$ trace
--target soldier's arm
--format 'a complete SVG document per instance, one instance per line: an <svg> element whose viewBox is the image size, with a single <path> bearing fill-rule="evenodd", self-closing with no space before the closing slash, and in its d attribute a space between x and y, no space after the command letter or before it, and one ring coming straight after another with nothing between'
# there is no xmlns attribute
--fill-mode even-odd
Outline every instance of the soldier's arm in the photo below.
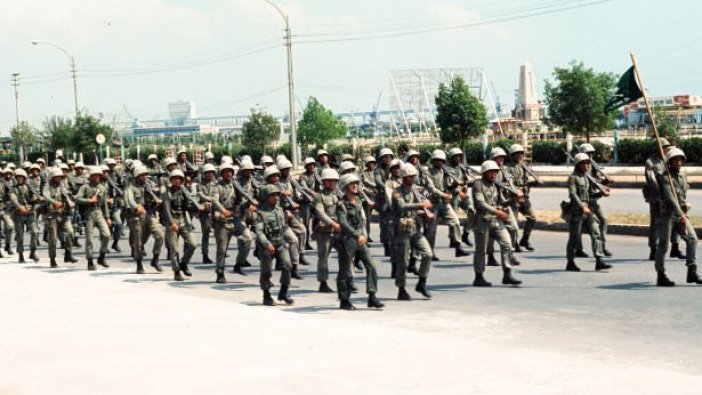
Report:
<svg viewBox="0 0 702 395"><path fill-rule="evenodd" d="M137 204L135 199L134 196L133 189L131 186L126 188L124 197L125 203L128 209L132 210L136 210L136 209L139 205Z"/></svg>
<svg viewBox="0 0 702 395"><path fill-rule="evenodd" d="M220 212L224 210L226 208L221 204L220 199L220 195L222 192L219 185L218 185L213 188L211 198L211 202L214 209L215 210Z"/></svg>
<svg viewBox="0 0 702 395"><path fill-rule="evenodd" d="M576 204L581 207L585 207L587 203L583 202L580 198L577 191L577 180L574 175L570 175L568 179L568 191L571 202Z"/></svg>
<svg viewBox="0 0 702 395"><path fill-rule="evenodd" d="M45 185L42 191L42 196L47 203L49 204L53 204L57 201L52 198L50 193L50 189L49 185Z"/></svg>
<svg viewBox="0 0 702 395"><path fill-rule="evenodd" d="M334 222L334 220L328 216L325 210L321 195L316 195L314 199L314 207L316 218L318 218L323 224L328 225L332 225Z"/></svg>
<svg viewBox="0 0 702 395"><path fill-rule="evenodd" d="M109 218L110 214L107 195L107 189L105 188L101 190L103 195L100 201L99 200L100 209L102 212L104 218Z"/></svg>
<svg viewBox="0 0 702 395"><path fill-rule="evenodd" d="M675 213L680 217L685 217L685 212L681 207L676 197L673 193L669 179L666 175L662 179L662 195L665 200L671 204Z"/></svg>
<svg viewBox="0 0 702 395"><path fill-rule="evenodd" d="M76 203L81 204L91 204L90 200L87 196L87 191L89 187L86 183L79 189L77 196L76 194Z"/></svg>
<svg viewBox="0 0 702 395"><path fill-rule="evenodd" d="M395 191L392 195L393 206L401 213L409 211L415 211L423 209L419 203L419 202L408 203L404 200L399 192Z"/></svg>
<svg viewBox="0 0 702 395"><path fill-rule="evenodd" d="M258 245L265 249L271 244L264 232L264 221L262 216L257 216L255 221L254 226L256 237L256 241Z"/></svg>
<svg viewBox="0 0 702 395"><path fill-rule="evenodd" d="M483 191L483 187L482 183L475 183L472 189L472 192L475 209L478 211L482 211L487 212L493 214L497 211L497 208L488 203L486 199Z"/></svg>
<svg viewBox="0 0 702 395"><path fill-rule="evenodd" d="M19 202L18 197L14 189L13 189L9 196L11 203L13 207L20 207L20 203Z"/></svg>
<svg viewBox="0 0 702 395"><path fill-rule="evenodd" d="M343 201L340 200L336 206L336 215L338 219L339 223L342 228L344 233L351 236L356 239L360 236L359 232L351 226L348 220L347 215L347 211L345 208Z"/></svg>
<svg viewBox="0 0 702 395"><path fill-rule="evenodd" d="M171 214L171 213L170 191L166 191L165 196L163 198L163 205L162 214L165 218L165 223L168 227L169 226L175 223Z"/></svg>

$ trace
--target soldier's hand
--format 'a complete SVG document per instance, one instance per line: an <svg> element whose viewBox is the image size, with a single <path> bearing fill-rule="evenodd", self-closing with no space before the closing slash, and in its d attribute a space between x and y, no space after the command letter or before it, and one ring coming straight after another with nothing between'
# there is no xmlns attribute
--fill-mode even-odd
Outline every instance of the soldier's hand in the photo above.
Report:
<svg viewBox="0 0 702 395"><path fill-rule="evenodd" d="M140 216L144 215L146 211L142 206L138 206L136 209L136 213L139 217Z"/></svg>
<svg viewBox="0 0 702 395"><path fill-rule="evenodd" d="M334 222L333 222L331 226L334 233L340 233L341 231L341 227L338 223Z"/></svg>
<svg viewBox="0 0 702 395"><path fill-rule="evenodd" d="M286 197L290 197L292 194L292 192L290 191L283 191L283 193Z"/></svg>
<svg viewBox="0 0 702 395"><path fill-rule="evenodd" d="M467 198L468 197L467 194L462 191L459 191L458 194L461 201L465 201Z"/></svg>
<svg viewBox="0 0 702 395"><path fill-rule="evenodd" d="M686 218L687 217L683 216L679 218L679 223L681 226L685 226L686 222Z"/></svg>
<svg viewBox="0 0 702 395"><path fill-rule="evenodd" d="M445 193L444 192L441 196L442 200L447 201L451 200L451 194Z"/></svg>
<svg viewBox="0 0 702 395"><path fill-rule="evenodd" d="M97 195L92 196L89 200L92 203L96 203L98 202L98 198Z"/></svg>
<svg viewBox="0 0 702 395"><path fill-rule="evenodd" d="M505 220L509 218L509 215L504 211L499 209L495 211L495 215L501 220Z"/></svg>
<svg viewBox="0 0 702 395"><path fill-rule="evenodd" d="M24 215L28 214L29 210L25 207L23 206L19 208L19 210L20 214Z"/></svg>
<svg viewBox="0 0 702 395"><path fill-rule="evenodd" d="M369 201L368 203L371 208L376 208L376 203L373 201Z"/></svg>
<svg viewBox="0 0 702 395"><path fill-rule="evenodd" d="M289 220L293 219L293 215L290 211L286 211L286 218Z"/></svg>
<svg viewBox="0 0 702 395"><path fill-rule="evenodd" d="M63 206L63 202L59 201L55 201L53 204L56 209L61 209Z"/></svg>
<svg viewBox="0 0 702 395"><path fill-rule="evenodd" d="M292 209L294 210L298 210L300 207L300 205L296 203L293 203L292 205Z"/></svg>
<svg viewBox="0 0 702 395"><path fill-rule="evenodd" d="M433 206L431 202L427 200L420 203L420 207L423 209L431 209Z"/></svg>
<svg viewBox="0 0 702 395"><path fill-rule="evenodd" d="M221 212L222 216L226 218L228 218L232 216L232 212L230 210L224 209Z"/></svg>
<svg viewBox="0 0 702 395"><path fill-rule="evenodd" d="M108 227L111 227L112 226L112 222L110 218L105 218L105 222L106 221Z"/></svg>
<svg viewBox="0 0 702 395"><path fill-rule="evenodd" d="M266 248L266 252L269 256L273 256L274 255L276 250L274 245L273 244L269 244Z"/></svg>
<svg viewBox="0 0 702 395"><path fill-rule="evenodd" d="M172 223L172 225L170 227L171 232L176 233L178 233L179 229L179 227L177 223Z"/></svg>
<svg viewBox="0 0 702 395"><path fill-rule="evenodd" d="M358 244L361 246L365 245L367 242L367 238L365 236L361 235L358 238Z"/></svg>
<svg viewBox="0 0 702 395"><path fill-rule="evenodd" d="M590 207L584 207L583 210L583 215L586 216L590 216L592 213L591 209L588 208Z"/></svg>
<svg viewBox="0 0 702 395"><path fill-rule="evenodd" d="M155 201L156 205L159 206L164 202L160 199L159 199Z"/></svg>

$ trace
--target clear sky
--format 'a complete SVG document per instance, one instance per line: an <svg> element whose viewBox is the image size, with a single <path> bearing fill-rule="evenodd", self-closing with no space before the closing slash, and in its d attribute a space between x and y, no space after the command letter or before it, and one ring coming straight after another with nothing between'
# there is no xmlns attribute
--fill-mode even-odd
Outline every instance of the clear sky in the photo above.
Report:
<svg viewBox="0 0 702 395"><path fill-rule="evenodd" d="M629 65L629 51L637 53L647 87L652 95L702 94L702 44L700 40L700 0L441 0L275 0L289 12L295 42L293 49L296 95L302 104L312 94L333 111L371 111L382 90L381 108L388 107L388 72L393 69L474 66L484 67L487 79L493 82L501 101L512 104L521 62L533 63L540 91L555 66L563 66L575 58L600 71L623 72ZM80 106L92 113L127 118L123 105L139 120L167 116L167 103L179 99L196 101L200 115L244 114L257 104L278 115L287 111L285 50L282 44L282 18L262 0L0 0L0 77L6 80L0 100L0 132L5 135L14 121L14 95L9 75L20 72L20 117L37 126L49 115L73 115L73 94L67 56L48 46L32 46L31 39L50 40L74 53L78 68ZM517 19L523 15L582 5L587 7ZM318 42L312 40L362 38L362 40Z"/></svg>

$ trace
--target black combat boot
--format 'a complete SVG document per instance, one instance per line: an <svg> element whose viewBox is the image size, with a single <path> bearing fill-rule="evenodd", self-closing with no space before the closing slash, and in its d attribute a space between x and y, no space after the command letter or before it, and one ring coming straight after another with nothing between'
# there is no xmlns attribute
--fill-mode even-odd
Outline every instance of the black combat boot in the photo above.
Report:
<svg viewBox="0 0 702 395"><path fill-rule="evenodd" d="M576 264L574 260L568 260L567 265L565 270L567 271L576 272L580 272L581 270Z"/></svg>
<svg viewBox="0 0 702 395"><path fill-rule="evenodd" d="M281 286L281 288L278 294L278 300L284 302L288 305L292 305L294 303L294 299L291 298L288 291L289 291L288 286Z"/></svg>
<svg viewBox="0 0 702 395"><path fill-rule="evenodd" d="M356 307L347 299L342 299L341 301L340 299L340 304L339 309L346 310L356 310Z"/></svg>
<svg viewBox="0 0 702 395"><path fill-rule="evenodd" d="M687 279L686 278L687 283L702 284L702 280L699 276L697 272L697 266L694 264L688 266Z"/></svg>
<svg viewBox="0 0 702 395"><path fill-rule="evenodd" d="M191 277L192 275L191 271L190 271L188 266L187 263L182 263L181 261L180 266L180 268L184 275L188 277Z"/></svg>
<svg viewBox="0 0 702 395"><path fill-rule="evenodd" d="M458 245L455 250L455 256L458 257L469 256L470 254L470 252L468 250L467 246L465 246L461 243L459 241Z"/></svg>
<svg viewBox="0 0 702 395"><path fill-rule="evenodd" d="M471 246L473 246L473 243L470 241L469 236L469 232L465 232L462 234L461 241L470 247Z"/></svg>
<svg viewBox="0 0 702 395"><path fill-rule="evenodd" d="M407 272L418 276L419 274L419 272L416 264L417 260L416 257L412 256L411 255L407 268Z"/></svg>
<svg viewBox="0 0 702 395"><path fill-rule="evenodd" d="M238 263L236 263L233 268L233 273L238 274L244 276L246 276L246 274L243 270L243 265L241 265Z"/></svg>
<svg viewBox="0 0 702 395"><path fill-rule="evenodd" d="M157 272L161 273L163 270L159 263L159 259L158 256L154 256L156 257L153 257L150 264Z"/></svg>
<svg viewBox="0 0 702 395"><path fill-rule="evenodd" d="M654 247L650 249L650 251L648 259L650 261L655 261L655 258L657 249Z"/></svg>
<svg viewBox="0 0 702 395"><path fill-rule="evenodd" d="M421 294L425 297L430 299L431 295L426 288L426 277L420 277L417 284L414 290Z"/></svg>
<svg viewBox="0 0 702 395"><path fill-rule="evenodd" d="M5 244L5 250L9 256L14 254L9 242Z"/></svg>
<svg viewBox="0 0 702 395"><path fill-rule="evenodd" d="M310 245L309 241L307 241L305 246L305 250L314 250L314 248Z"/></svg>
<svg viewBox="0 0 702 395"><path fill-rule="evenodd" d="M19 254L18 263L25 263L25 259L23 253L24 252L20 252Z"/></svg>
<svg viewBox="0 0 702 395"><path fill-rule="evenodd" d="M75 263L79 261L75 257L74 258L71 252L65 251L64 256L64 263Z"/></svg>
<svg viewBox="0 0 702 395"><path fill-rule="evenodd" d="M180 271L175 271L174 274L174 281L178 281L179 282L184 281L184 279Z"/></svg>
<svg viewBox="0 0 702 395"><path fill-rule="evenodd" d="M511 254L510 255L510 262L512 266L520 266L521 264L521 263L516 257L513 253Z"/></svg>
<svg viewBox="0 0 702 395"><path fill-rule="evenodd" d="M394 279L396 278L396 274L397 266L396 264L391 262L391 278Z"/></svg>
<svg viewBox="0 0 702 395"><path fill-rule="evenodd" d="M682 253L682 252L679 248L679 244L677 243L672 243L671 245L670 258L686 259L686 255Z"/></svg>
<svg viewBox="0 0 702 395"><path fill-rule="evenodd" d="M328 285L326 281L320 281L319 290L319 292L324 293L334 293L335 291Z"/></svg>
<svg viewBox="0 0 702 395"><path fill-rule="evenodd" d="M534 251L535 249L530 243L529 241L523 238L522 238L518 245L529 251Z"/></svg>
<svg viewBox="0 0 702 395"><path fill-rule="evenodd" d="M580 249L575 252L575 257L580 258L589 258L589 256L584 250Z"/></svg>
<svg viewBox="0 0 702 395"><path fill-rule="evenodd" d="M82 246L79 241L79 238L76 236L74 236L73 242L73 246L80 248L82 247Z"/></svg>
<svg viewBox="0 0 702 395"><path fill-rule="evenodd" d="M306 259L304 255L301 254L300 257L300 265L307 266L311 265L310 264Z"/></svg>
<svg viewBox="0 0 702 395"><path fill-rule="evenodd" d="M383 243L384 251L384 255L385 257L389 257L391 256L389 244L387 243Z"/></svg>
<svg viewBox="0 0 702 395"><path fill-rule="evenodd" d="M263 305L268 306L275 306L276 304L274 300L271 295L270 291L268 290L264 290L263 293Z"/></svg>
<svg viewBox="0 0 702 395"><path fill-rule="evenodd" d="M488 257L487 266L500 266L500 265L496 260L493 254L489 254Z"/></svg>
<svg viewBox="0 0 702 395"><path fill-rule="evenodd" d="M223 269L217 269L216 272L216 283L221 284L225 284L226 282L225 274Z"/></svg>
<svg viewBox="0 0 702 395"><path fill-rule="evenodd" d="M50 268L58 268L58 266L56 262L56 259L55 258L51 258L50 261Z"/></svg>
<svg viewBox="0 0 702 395"><path fill-rule="evenodd" d="M291 274L291 278L298 280L302 280L303 278L303 276L299 274L298 269L298 265L292 265Z"/></svg>
<svg viewBox="0 0 702 395"><path fill-rule="evenodd" d="M607 257L612 257L613 255L613 253L605 247L603 245L603 254Z"/></svg>
<svg viewBox="0 0 702 395"><path fill-rule="evenodd" d="M399 287L397 299L401 301L410 301L411 299L410 295L407 292L404 287Z"/></svg>
<svg viewBox="0 0 702 395"><path fill-rule="evenodd" d="M246 267L250 267L253 265L247 260L246 260L239 266Z"/></svg>
<svg viewBox="0 0 702 395"><path fill-rule="evenodd" d="M35 262L38 262L40 260L36 254L36 252L35 250L31 250L29 257L31 259Z"/></svg>
<svg viewBox="0 0 702 395"><path fill-rule="evenodd" d="M87 266L87 270L91 271L95 271L96 269L96 267L94 263L92 258L89 258L88 261Z"/></svg>
<svg viewBox="0 0 702 395"><path fill-rule="evenodd" d="M378 299L374 293L369 293L368 298L367 306L370 308L377 308L379 309L384 307L384 304Z"/></svg>
<svg viewBox="0 0 702 395"><path fill-rule="evenodd" d="M212 264L213 262L209 257L207 254L203 254L203 258L202 263L205 264Z"/></svg>
<svg viewBox="0 0 702 395"><path fill-rule="evenodd" d="M371 237L370 239L370 235L367 239L367 243L373 243L374 241Z"/></svg>
<svg viewBox="0 0 702 395"><path fill-rule="evenodd" d="M475 278L473 282L473 286L478 287L491 287L493 283L491 283L486 280L485 279L483 274L481 273L476 273Z"/></svg>
<svg viewBox="0 0 702 395"><path fill-rule="evenodd" d="M121 251L121 249L118 244L118 240L114 240L112 245L111 247L113 251L120 253Z"/></svg>
<svg viewBox="0 0 702 395"><path fill-rule="evenodd" d="M606 264L602 258L598 257L597 259L596 257L596 266L595 270L597 271L611 269L612 267L612 265L608 264Z"/></svg>
<svg viewBox="0 0 702 395"><path fill-rule="evenodd" d="M136 274L144 274L145 272L143 264L141 259L138 259L136 260L137 264Z"/></svg>
<svg viewBox="0 0 702 395"><path fill-rule="evenodd" d="M502 284L505 285L514 285L514 286L522 284L522 281L519 280L515 278L512 274L510 269L505 269L503 275Z"/></svg>
<svg viewBox="0 0 702 395"><path fill-rule="evenodd" d="M431 259L433 260L431 261L440 261L440 258L434 254Z"/></svg>
<svg viewBox="0 0 702 395"><path fill-rule="evenodd" d="M364 269L360 259L360 255L359 257L357 253L354 258L354 267L355 267L357 271L362 272L363 270Z"/></svg>
<svg viewBox="0 0 702 395"><path fill-rule="evenodd" d="M657 280L656 285L660 287L671 287L675 286L675 282L671 281L666 275L664 272L658 272L657 275Z"/></svg>
<svg viewBox="0 0 702 395"><path fill-rule="evenodd" d="M449 248L457 248L460 244L460 242L451 240L449 244Z"/></svg>
<svg viewBox="0 0 702 395"><path fill-rule="evenodd" d="M520 248L522 247L518 244L517 243L514 247L514 252L518 253L522 253L524 251Z"/></svg>
<svg viewBox="0 0 702 395"><path fill-rule="evenodd" d="M97 263L101 266L106 267L104 268L109 268L109 266L106 262L105 257L105 253L100 253L98 258Z"/></svg>

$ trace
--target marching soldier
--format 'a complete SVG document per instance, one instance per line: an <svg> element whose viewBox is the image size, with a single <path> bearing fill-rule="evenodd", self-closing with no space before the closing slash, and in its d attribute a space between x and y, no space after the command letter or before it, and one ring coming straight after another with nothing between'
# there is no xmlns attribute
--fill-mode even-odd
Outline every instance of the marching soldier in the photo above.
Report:
<svg viewBox="0 0 702 395"><path fill-rule="evenodd" d="M281 268L280 282L281 286L278 296L278 300L290 305L295 301L289 296L289 289L291 281L291 266L289 252L285 245L286 241L284 234L287 227L287 220L292 214L286 214L279 204L280 190L276 185L268 185L262 187L260 193L262 203L258 211L255 224L256 242L259 252L259 256L261 261L260 286L263 292L263 305L272 306L276 304L270 293L272 270L272 260L276 258L276 265Z"/></svg>
<svg viewBox="0 0 702 395"><path fill-rule="evenodd" d="M96 270L93 259L93 236L96 226L99 232L100 242L99 257L97 263L105 268L109 267L105 260L105 256L107 252L110 235L109 228L111 224L107 199L107 194L105 189L100 183L103 173L99 166L95 166L90 169L89 183L82 186L76 197L76 203L83 207L84 220L86 221L86 236L85 245L86 257L88 261L88 270Z"/></svg>
<svg viewBox="0 0 702 395"><path fill-rule="evenodd" d="M537 179L529 180L530 175L523 161L524 157L524 147L518 144L513 144L510 148L510 153L511 163L504 166L504 168L510 175L515 187L522 192L523 197L521 201L512 200L511 209L516 219L517 213L521 213L526 218L522 237L515 247L517 252L520 252L519 247L523 247L529 251L533 251L534 247L530 243L530 237L536 223L536 219L529 196L531 186L537 185L541 182Z"/></svg>
<svg viewBox="0 0 702 395"><path fill-rule="evenodd" d="M412 248L420 255L419 279L415 290L427 298L432 298L426 287L426 283L432 259L432 251L429 243L420 230L417 219L419 212L425 212L433 207L430 201L422 200L418 192L414 187L415 179L418 174L416 167L410 164L404 164L399 172L402 179L402 185L393 191L392 198L392 212L397 234L395 238L398 260L395 283L398 288L398 300L411 300L410 296L405 289L406 271Z"/></svg>
<svg viewBox="0 0 702 395"><path fill-rule="evenodd" d="M27 173L22 169L16 169L15 174L16 184L14 185L9 197L14 211L14 216L13 220L15 227L16 246L19 257L19 263L25 263L24 254L24 234L26 230L30 230L30 254L29 258L38 263L39 259L36 255L36 250L38 238L38 228L36 223L35 206L41 203L42 196L29 184L27 184Z"/></svg>
<svg viewBox="0 0 702 395"><path fill-rule="evenodd" d="M328 284L329 273L328 260L332 248L339 249L341 227L337 219L336 206L339 200L337 193L337 184L339 180L339 176L336 170L332 169L323 169L321 176L323 188L321 192L315 196L314 208L317 221L314 231L315 237L317 244L317 279L319 283L319 292L326 293L332 293L334 292Z"/></svg>
<svg viewBox="0 0 702 395"><path fill-rule="evenodd" d="M591 182L588 176L590 161L589 155L582 153L578 153L575 157L575 169L568 179L568 189L570 200L569 211L565 216L569 231L569 239L566 247L567 263L566 270L577 272L581 270L575 263L575 253L578 246L578 241L581 237L581 233L583 225L587 227L591 238L593 254L596 259L596 270L604 270L613 267L603 261L602 241L600 233L600 227L598 223L598 219L590 208L589 203L592 200L591 195L592 191ZM603 192L603 194L608 197L608 192Z"/></svg>
<svg viewBox="0 0 702 395"><path fill-rule="evenodd" d="M676 232L685 241L686 249L687 283L702 284L702 280L697 273L696 258L696 250L697 238L695 229L687 215L690 206L687 202L687 194L689 187L686 176L680 171L686 158L683 151L677 148L669 149L666 157L667 173L659 177L659 184L661 188L661 204L659 224L658 245L656 252L655 269L657 273L657 286L663 286L667 287L676 285L665 274L665 257L670 239L671 232Z"/></svg>
<svg viewBox="0 0 702 395"><path fill-rule="evenodd" d="M158 155L156 154L150 154L147 159L149 166L148 168L150 176L155 179L160 178L164 172L164 171L159 162Z"/></svg>
<svg viewBox="0 0 702 395"><path fill-rule="evenodd" d="M184 281L183 274L189 277L192 275L188 267L190 261L196 248L195 238L191 231L187 213L199 209L192 201L192 197L184 188L185 175L181 170L175 169L170 174L170 185L164 194L162 211L164 224L168 227L166 235L166 242L170 256L169 257L174 275L174 281ZM184 243L184 250L182 260L178 252L178 238L182 236Z"/></svg>
<svg viewBox="0 0 702 395"><path fill-rule="evenodd" d="M121 172L116 170L117 162L112 158L106 158L105 162L108 168L108 173L105 179L107 183L108 198L111 203L110 208L110 216L112 225L111 230L113 242L111 248L116 252L121 252L119 245L119 241L121 237L123 227L122 216L122 209L124 205L124 197L125 177Z"/></svg>
<svg viewBox="0 0 702 395"><path fill-rule="evenodd" d="M495 183L498 187L501 195L501 202L505 203L504 211L508 214L509 218L504 223L510 237L512 247L510 250L510 262L512 266L516 266L521 265L514 253L516 247L518 224L516 218L516 214L511 208L514 204L519 202L523 197L522 192L515 189L513 179L510 173L506 171L504 165L507 155L505 151L500 147L496 147L491 150L490 155L491 159L498 165L499 171ZM494 242L489 242L487 247L488 257L488 266L499 266L494 257Z"/></svg>
<svg viewBox="0 0 702 395"><path fill-rule="evenodd" d="M313 196L322 188L317 181L319 175L316 172L316 161L312 158L307 157L304 161L305 172L300 175L298 180L301 186L305 188L313 194ZM301 217L307 231L306 235L305 248L307 250L311 250L313 249L309 242L311 233L311 229L314 207L314 202L309 202L304 200L301 205Z"/></svg>
<svg viewBox="0 0 702 395"><path fill-rule="evenodd" d="M202 172L201 177L201 181L197 186L197 194L199 198L199 202L203 205L204 210L200 214L199 218L200 222L201 238L201 245L203 260L203 264L210 264L214 262L209 257L209 244L210 234L212 233L213 221L211 214L212 204L213 199L216 195L217 184L214 179L215 174L217 170L214 165L207 163L201 167Z"/></svg>
<svg viewBox="0 0 702 395"><path fill-rule="evenodd" d="M378 192L375 200L380 217L380 241L384 247L384 256L392 256L392 240L388 237L389 223L392 219L392 213L391 202L385 189L385 183L390 174L390 164L394 158L393 152L388 148L382 148L379 154L379 165L375 168L374 177L376 188Z"/></svg>
<svg viewBox="0 0 702 395"><path fill-rule="evenodd" d="M335 216L341 229L343 240L338 250L339 254L339 270L337 276L337 286L340 303L340 309L351 310L356 309L350 301L353 285L353 275L351 267L351 261L353 257L358 256L365 266L366 276L366 289L368 296L368 308L383 308L384 304L380 302L376 295L378 287L378 277L376 268L367 245L368 240L365 225L366 219L363 208L363 204L358 197L360 180L356 174L348 174L341 177L339 187L344 195L335 205Z"/></svg>
<svg viewBox="0 0 702 395"><path fill-rule="evenodd" d="M68 183L71 188L71 195L76 196L81 187L89 182L84 172L85 168L84 163L79 161L75 163L74 174L71 182ZM84 220L81 216L81 210L74 209L72 222L74 230L74 236L73 247L82 247L79 242L77 234L83 234L83 224Z"/></svg>
<svg viewBox="0 0 702 395"><path fill-rule="evenodd" d="M4 227L5 250L9 256L13 254L10 243L12 237L12 233L15 227L11 212L12 212L10 205L6 203L10 201L10 195L14 187L15 183L13 178L14 172L11 168L7 167L3 170L3 178L0 184L0 219Z"/></svg>
<svg viewBox="0 0 702 395"><path fill-rule="evenodd" d="M181 170L185 176L193 177L197 174L196 170L192 164L187 157L187 153L186 148L182 147L177 153L176 159L177 161L177 168Z"/></svg>
<svg viewBox="0 0 702 395"><path fill-rule="evenodd" d="M330 157L327 151L323 149L321 149L317 151L317 174L321 176L321 172L325 169L331 168L330 159Z"/></svg>
<svg viewBox="0 0 702 395"><path fill-rule="evenodd" d="M460 207L466 215L466 222L463 229L461 240L468 246L473 246L469 239L469 235L475 222L475 211L468 188L473 183L473 179L468 172L468 167L463 164L463 159L464 155L462 149L455 147L449 151L449 156L450 166L445 167L446 171L454 181L456 185L453 189L453 196L451 204L456 213Z"/></svg>
<svg viewBox="0 0 702 395"><path fill-rule="evenodd" d="M279 188L284 199L294 205L292 211L293 217L289 222L289 228L294 232L299 244L298 247L300 257L298 262L302 265L307 266L310 264L306 260L304 253L305 249L304 242L306 238L307 231L302 221L300 214L300 192L294 186L290 179L290 174L292 167L292 163L284 157L278 163L278 169L280 173L279 180ZM297 266L293 264L292 272L292 276L297 279L301 277L298 273Z"/></svg>
<svg viewBox="0 0 702 395"><path fill-rule="evenodd" d="M603 209L599 204L599 200L602 196L602 194L597 193L595 186L591 185L592 192L590 196L589 207L597 219L599 224L601 241L602 241L602 249L604 256L609 257L613 255L606 247L607 221L606 215ZM609 182L608 179L598 172L592 164L593 158L596 151L594 147L590 144L586 143L579 146L579 152L587 154L590 159L591 166L590 167L590 174L600 183L606 186Z"/></svg>
<svg viewBox="0 0 702 395"><path fill-rule="evenodd" d="M146 239L144 233L153 235L154 240L151 265L158 273L163 272L159 262L159 256L164 240L164 231L158 217L158 211L163 201L156 194L147 177L150 173L149 169L143 166L136 166L133 170L133 180L125 189L125 206L130 213L128 222L132 254L137 263L137 274L145 273L143 265L143 246L142 241Z"/></svg>
<svg viewBox="0 0 702 395"><path fill-rule="evenodd" d="M60 228L63 237L65 253L64 254L64 263L74 263L79 261L72 256L73 228L71 223L72 217L71 211L75 205L67 188L62 182L64 175L61 169L54 168L50 170L51 180L45 187L43 191L43 198L47 205L47 211L44 217L45 225L49 233L49 249L50 267L54 268L58 267L56 260L56 246Z"/></svg>
<svg viewBox="0 0 702 395"><path fill-rule="evenodd" d="M374 172L376 164L376 159L371 155L369 155L364 158L364 163L365 169L360 174L361 185L358 188L362 188L366 195L370 197L377 196L378 193L377 186L374 179ZM363 205L366 221L366 228L367 242L372 244L373 240L370 236L370 219L372 214L373 208L369 202L368 203L364 198Z"/></svg>
<svg viewBox="0 0 702 395"><path fill-rule="evenodd" d="M392 196L394 191L402 185L401 169L403 162L398 159L392 159L388 166L388 174L384 184L383 190L385 193L384 201L386 202L387 206L385 210L390 214L385 220L385 226L387 227L386 234L387 239L391 241L389 244L389 254L391 266L391 278L395 279L399 264L399 255L401 252L397 250L397 246L395 242L397 234L397 226L392 210ZM416 274L416 264L412 256L408 262L407 271Z"/></svg>
<svg viewBox="0 0 702 395"><path fill-rule="evenodd" d="M499 175L500 169L496 161L488 160L483 163L481 167L482 178L474 183L472 190L472 195L476 211L475 228L474 226L476 248L474 259L474 265L475 277L473 285L479 287L488 287L493 285L484 278L485 265L488 242L492 239L499 243L501 254L501 264L503 272L502 284L507 285L520 285L521 281L513 277L510 257L512 246L511 239L506 227L505 222L509 220L509 215L503 208L507 202L503 201L503 197L495 183Z"/></svg>

